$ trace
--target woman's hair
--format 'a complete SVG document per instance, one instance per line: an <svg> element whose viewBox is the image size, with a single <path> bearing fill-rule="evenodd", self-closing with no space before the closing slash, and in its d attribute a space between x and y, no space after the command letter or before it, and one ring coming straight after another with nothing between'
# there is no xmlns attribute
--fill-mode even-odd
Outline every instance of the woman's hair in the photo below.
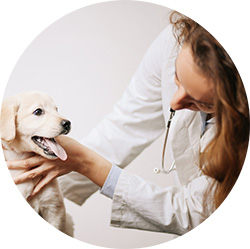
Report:
<svg viewBox="0 0 250 249"><path fill-rule="evenodd" d="M180 45L188 45L191 49L193 58L201 73L213 81L215 90L214 103L217 129L214 137L201 155L200 162L201 168L204 174L215 179L213 187L215 187L214 204L216 208L222 203L229 193L234 185L241 171L245 158L248 145L249 135L249 111L247 99L243 84L239 74L233 62L227 53L217 40L208 32L196 22L176 12L172 12L170 19L172 24L175 37Z"/></svg>

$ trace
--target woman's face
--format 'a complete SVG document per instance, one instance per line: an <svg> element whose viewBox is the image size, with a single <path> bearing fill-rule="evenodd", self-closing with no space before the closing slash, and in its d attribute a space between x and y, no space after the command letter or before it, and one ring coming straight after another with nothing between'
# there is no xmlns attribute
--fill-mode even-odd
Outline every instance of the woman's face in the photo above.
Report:
<svg viewBox="0 0 250 249"><path fill-rule="evenodd" d="M212 114L214 111L213 97L214 95L214 86L213 82L199 72L198 66L194 62L191 50L188 45L184 45L181 50L176 60L175 77L175 82L178 88L173 97L171 101L171 105L172 109L176 110L185 109L189 109L195 111L201 111Z"/></svg>

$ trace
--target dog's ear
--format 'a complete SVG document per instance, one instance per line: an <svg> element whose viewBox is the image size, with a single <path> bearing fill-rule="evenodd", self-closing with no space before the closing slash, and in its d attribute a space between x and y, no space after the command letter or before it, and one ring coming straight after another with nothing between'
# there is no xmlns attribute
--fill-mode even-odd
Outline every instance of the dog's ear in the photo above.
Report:
<svg viewBox="0 0 250 249"><path fill-rule="evenodd" d="M15 138L16 134L16 115L18 108L18 106L17 101L16 101L12 98L8 98L10 99L5 100L2 102L0 120L0 125L1 139L9 143Z"/></svg>

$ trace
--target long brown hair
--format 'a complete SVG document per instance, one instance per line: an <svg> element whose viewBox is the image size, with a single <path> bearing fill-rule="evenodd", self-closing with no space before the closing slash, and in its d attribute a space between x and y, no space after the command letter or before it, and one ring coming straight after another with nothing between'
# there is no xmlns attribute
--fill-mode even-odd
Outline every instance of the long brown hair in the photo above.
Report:
<svg viewBox="0 0 250 249"><path fill-rule="evenodd" d="M204 152L201 154L200 161L201 168L204 174L209 176L216 180L211 187L215 187L214 204L216 208L222 203L229 193L234 185L241 171L245 158L248 145L249 135L249 111L247 99L243 84L239 74L233 62L227 53L216 39L207 31L196 22L176 12L172 12L170 19L172 24L175 37L180 45L188 45L191 49L194 61L202 74L210 79L214 82L215 90L214 100L217 131L212 141L207 146Z"/></svg>

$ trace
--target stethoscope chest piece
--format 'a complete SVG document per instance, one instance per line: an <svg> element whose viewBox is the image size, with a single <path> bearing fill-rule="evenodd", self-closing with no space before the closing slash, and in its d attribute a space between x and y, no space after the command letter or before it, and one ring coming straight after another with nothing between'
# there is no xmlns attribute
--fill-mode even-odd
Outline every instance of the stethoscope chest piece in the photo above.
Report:
<svg viewBox="0 0 250 249"><path fill-rule="evenodd" d="M153 172L156 174L162 173L167 174L168 174L175 170L176 169L175 165L175 161L173 161L173 162L169 168L168 170L163 169L165 168L161 169L157 168L158 167L154 168Z"/></svg>
<svg viewBox="0 0 250 249"><path fill-rule="evenodd" d="M154 168L153 172L156 174L160 173L162 171L158 168Z"/></svg>

